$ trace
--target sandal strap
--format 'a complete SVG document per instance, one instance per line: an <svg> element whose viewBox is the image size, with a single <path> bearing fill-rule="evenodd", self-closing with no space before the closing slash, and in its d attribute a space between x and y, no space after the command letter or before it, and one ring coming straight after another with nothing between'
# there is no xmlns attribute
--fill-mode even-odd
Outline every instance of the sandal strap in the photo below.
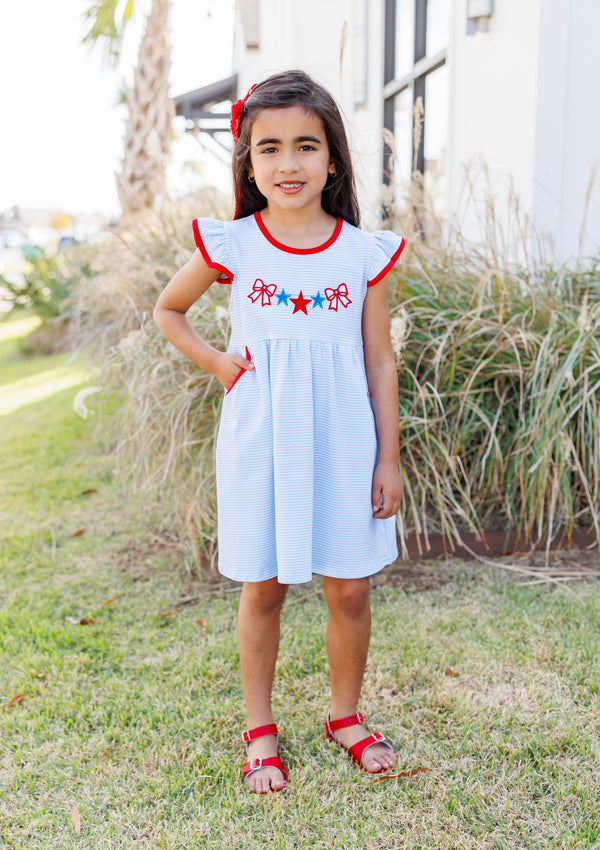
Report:
<svg viewBox="0 0 600 850"><path fill-rule="evenodd" d="M244 780L252 773L263 768L270 767L276 768L281 772L283 777L286 782L288 781L288 773L279 755L274 757L260 758L256 758L245 763L242 770Z"/></svg>
<svg viewBox="0 0 600 850"><path fill-rule="evenodd" d="M375 744L380 743L386 746L393 751L393 748L382 733L378 732L375 732L348 748L347 751L350 756L356 763L362 767L362 757L367 749Z"/></svg>
<svg viewBox="0 0 600 850"><path fill-rule="evenodd" d="M277 725L275 723L253 728L250 730L245 730L242 734L244 742L247 743L257 738L271 734L278 734Z"/></svg>
<svg viewBox="0 0 600 850"><path fill-rule="evenodd" d="M326 724L328 731L332 732L338 729L364 723L364 717L359 711L356 714L340 719L332 721L328 713Z"/></svg>
<svg viewBox="0 0 600 850"><path fill-rule="evenodd" d="M383 734L379 732L374 732L358 742L348 747L341 743L334 734L334 730L365 722L363 716L360 712L354 715L334 721L331 721L328 714L325 726L326 735L330 740L347 753L350 761L357 765L360 769L365 770L362 760L364 753L367 749L375 744L382 744L389 748L393 754L393 746L387 740Z"/></svg>

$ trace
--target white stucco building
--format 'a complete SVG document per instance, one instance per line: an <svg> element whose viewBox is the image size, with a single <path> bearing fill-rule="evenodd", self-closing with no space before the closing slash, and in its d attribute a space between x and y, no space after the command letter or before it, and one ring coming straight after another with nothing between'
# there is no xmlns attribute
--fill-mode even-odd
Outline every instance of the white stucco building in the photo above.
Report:
<svg viewBox="0 0 600 850"><path fill-rule="evenodd" d="M480 221L474 209L464 212L465 172L481 175L473 194L484 202L483 164L494 196L499 226L510 235L514 210L506 201L511 192L554 258L563 260L599 252L600 244L600 173L594 185L593 177L600 160L600 108L596 89L600 68L600 3L596 0L300 0L238 0L236 16L233 76L207 98L202 95L209 87L179 98L179 112L193 117L193 94L205 110L218 97L240 97L255 82L280 69L303 68L331 90L344 112L353 149L365 226L375 226L381 214L382 185L391 179L399 198L415 164L432 190L437 211L449 219L458 215L467 238L480 239ZM423 140L416 151L413 144L413 105L420 96L424 104ZM394 134L396 154L392 163L383 139L383 126Z"/></svg>

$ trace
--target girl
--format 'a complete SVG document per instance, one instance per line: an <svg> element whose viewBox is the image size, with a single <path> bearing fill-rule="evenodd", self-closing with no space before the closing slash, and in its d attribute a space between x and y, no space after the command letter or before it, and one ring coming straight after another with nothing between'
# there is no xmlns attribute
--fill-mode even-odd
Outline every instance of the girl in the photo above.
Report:
<svg viewBox="0 0 600 850"><path fill-rule="evenodd" d="M164 335L197 365L215 375L226 390L216 448L220 573L243 584L238 617L239 656L249 728L243 735L248 755L242 775L250 792L282 791L289 779L282 760L270 702L278 648L280 613L289 584L310 581L313 573L321 574L329 613L326 641L331 680L331 708L325 726L326 737L346 751L353 764L370 773L382 773L394 766L393 748L379 732L368 736L357 708L367 657L370 629L369 577L397 558L395 519L400 503L397 377L389 330L387 275L404 247L404 240L391 232L365 233L358 229L359 217L350 155L341 116L331 95L302 71L273 74L232 107L233 163L236 209L233 222L199 219L192 223L198 249L162 292L153 315ZM216 280L231 285L230 311L232 332L227 352L216 351L197 335L185 313Z"/></svg>

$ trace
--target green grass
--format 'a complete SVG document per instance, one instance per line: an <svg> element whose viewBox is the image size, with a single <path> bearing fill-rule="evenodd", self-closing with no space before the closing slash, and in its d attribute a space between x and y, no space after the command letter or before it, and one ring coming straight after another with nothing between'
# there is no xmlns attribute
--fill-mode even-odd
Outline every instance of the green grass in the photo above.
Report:
<svg viewBox="0 0 600 850"><path fill-rule="evenodd" d="M522 587L502 571L451 561L438 563L440 582L430 591L406 590L400 569L373 583L374 632L362 703L373 728L379 728L395 740L401 769L428 768L413 778L378 781L356 771L323 738L321 727L327 708L328 680L323 637L327 614L318 583L293 590L284 611L281 649L274 697L291 783L285 793L261 798L246 794L240 782L244 709L237 667L235 624L238 590L228 584L205 588L192 576L190 555L141 496L125 492L113 470L112 447L96 416L85 421L72 413L75 386L31 402L0 418L0 605L0 846L16 850L150 848L535 848L594 848L600 843L600 817L597 804L600 709L600 589L597 584L576 584L583 602L551 586ZM0 390L23 378L65 366L65 360L20 361L14 347L2 350ZM83 829L77 835L69 813L77 803ZM96 624L78 625L80 618L94 618ZM7 709L12 697L26 695Z"/></svg>

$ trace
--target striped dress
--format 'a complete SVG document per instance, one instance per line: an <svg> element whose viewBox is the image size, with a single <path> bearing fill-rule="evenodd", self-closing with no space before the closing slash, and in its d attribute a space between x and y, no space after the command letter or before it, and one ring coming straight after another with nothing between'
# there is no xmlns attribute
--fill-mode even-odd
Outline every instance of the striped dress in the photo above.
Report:
<svg viewBox="0 0 600 850"><path fill-rule="evenodd" d="M363 303L368 285L376 285L393 266L404 246L404 239L389 231L366 233L340 219L327 242L312 249L294 249L279 243L270 235L259 214L229 222L201 218L193 222L196 244L208 265L222 271L222 282L231 283L230 312L232 330L228 350L251 359L256 369L240 373L224 397L216 451L217 476L219 571L233 581L260 581L276 577L281 584L308 582L314 573L339 578L357 578L372 575L397 558L395 519L372 518L371 487L377 452L375 425L366 382L361 327Z"/></svg>

